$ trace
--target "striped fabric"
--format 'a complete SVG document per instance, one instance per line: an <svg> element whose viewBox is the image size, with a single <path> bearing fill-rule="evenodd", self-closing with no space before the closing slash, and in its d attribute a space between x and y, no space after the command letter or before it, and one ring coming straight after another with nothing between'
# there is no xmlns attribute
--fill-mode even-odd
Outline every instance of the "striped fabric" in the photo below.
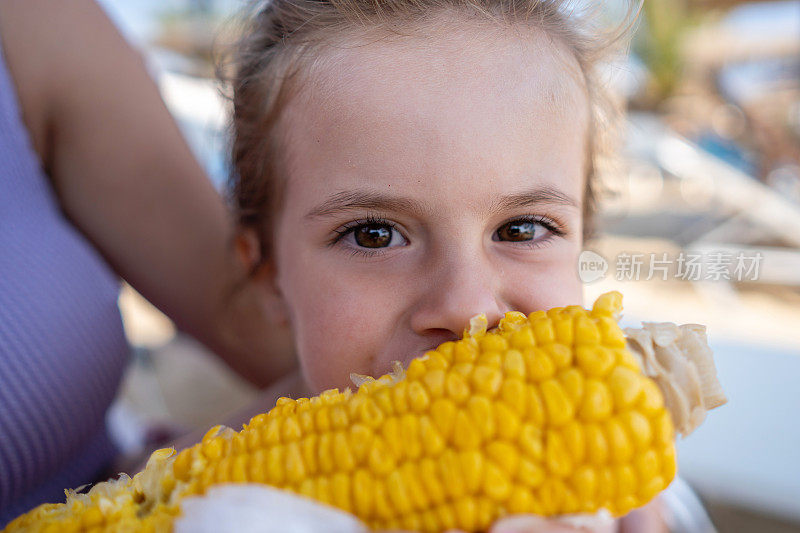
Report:
<svg viewBox="0 0 800 533"><path fill-rule="evenodd" d="M13 85L3 61L0 48L0 528L14 516L42 502L63 501L63 489L91 482L111 460L115 451L106 433L104 415L116 392L129 353L117 304L119 281L88 242L63 216L22 123Z"/></svg>

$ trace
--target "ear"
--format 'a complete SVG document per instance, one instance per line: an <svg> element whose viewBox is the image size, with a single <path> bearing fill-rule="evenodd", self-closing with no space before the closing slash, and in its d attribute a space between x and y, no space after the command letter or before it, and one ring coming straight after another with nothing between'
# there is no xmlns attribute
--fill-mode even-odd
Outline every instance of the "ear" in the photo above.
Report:
<svg viewBox="0 0 800 533"><path fill-rule="evenodd" d="M251 272L256 264L260 261L261 257L260 246L258 236L255 230L251 228L240 228L237 232L234 238L234 246L236 257L240 264L246 272Z"/></svg>
<svg viewBox="0 0 800 533"><path fill-rule="evenodd" d="M262 309L268 321L277 326L285 326L289 324L288 315L283 297L276 284L276 270L273 262L268 260L262 262L261 245L257 232L251 228L240 228L235 237L234 244L236 257L248 277L247 282L258 296Z"/></svg>

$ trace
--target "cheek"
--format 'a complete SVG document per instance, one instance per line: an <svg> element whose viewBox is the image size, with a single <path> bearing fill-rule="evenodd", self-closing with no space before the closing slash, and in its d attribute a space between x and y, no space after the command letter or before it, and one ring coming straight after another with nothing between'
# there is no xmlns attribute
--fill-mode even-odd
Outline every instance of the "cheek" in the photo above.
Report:
<svg viewBox="0 0 800 533"><path fill-rule="evenodd" d="M314 392L336 387L341 388L352 386L349 373L370 374L373 358L390 340L395 317L400 306L400 298L393 298L384 284L371 283L369 279L359 276L351 269L341 268L338 255L328 250L321 252L308 251L304 253L287 246L280 265L278 285L287 307L295 338L296 347L302 370L308 385Z"/></svg>
<svg viewBox="0 0 800 533"><path fill-rule="evenodd" d="M583 286L578 276L577 269L578 256L580 252L579 247L576 245L533 265L513 265L506 270L507 274L504 278L504 289L508 297L507 302L511 308L524 312L528 314L537 310L545 310L555 307L583 304Z"/></svg>

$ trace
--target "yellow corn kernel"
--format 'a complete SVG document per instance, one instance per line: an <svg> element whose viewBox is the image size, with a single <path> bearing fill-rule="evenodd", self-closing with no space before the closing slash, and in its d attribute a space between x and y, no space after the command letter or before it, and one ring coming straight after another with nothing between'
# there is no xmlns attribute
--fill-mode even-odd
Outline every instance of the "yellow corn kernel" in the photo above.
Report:
<svg viewBox="0 0 800 533"><path fill-rule="evenodd" d="M510 336L511 338L510 343L512 347L520 351L522 351L536 346L536 341L532 329L529 327L522 327L522 328L512 332Z"/></svg>
<svg viewBox="0 0 800 533"><path fill-rule="evenodd" d="M515 486L512 490L511 495L508 500L508 509L510 513L515 514L529 513L535 503L535 498L531 490L521 487Z"/></svg>
<svg viewBox="0 0 800 533"><path fill-rule="evenodd" d="M501 441L496 441L487 445L486 450L487 455L495 464L501 468L509 478L513 478L519 463L520 457L517 447L507 442Z"/></svg>
<svg viewBox="0 0 800 533"><path fill-rule="evenodd" d="M499 392L502 381L502 374L499 368L480 365L475 367L472 376L472 383L476 392L490 397L494 397Z"/></svg>
<svg viewBox="0 0 800 533"><path fill-rule="evenodd" d="M335 462L334 464L332 447L333 433L327 432L320 435L317 450L318 454L317 459L317 463L321 472L326 474L334 471Z"/></svg>
<svg viewBox="0 0 800 533"><path fill-rule="evenodd" d="M400 517L400 526L405 530L418 531L421 526L421 521L420 517L416 514L408 514Z"/></svg>
<svg viewBox="0 0 800 533"><path fill-rule="evenodd" d="M450 439L452 433L454 420L456 411L456 405L448 399L441 398L434 401L431 407L431 416L434 423L445 440Z"/></svg>
<svg viewBox="0 0 800 533"><path fill-rule="evenodd" d="M677 466L676 455L674 446L670 445L660 449L660 454L662 465L662 474L667 483L674 478L677 470Z"/></svg>
<svg viewBox="0 0 800 533"><path fill-rule="evenodd" d="M542 319L531 321L531 323L536 343L541 346L550 344L556 341L555 333L552 322L549 318Z"/></svg>
<svg viewBox="0 0 800 533"><path fill-rule="evenodd" d="M484 335L478 342L482 353L497 353L498 355L508 349L508 342L503 335ZM506 321L505 316L500 322Z"/></svg>
<svg viewBox="0 0 800 533"><path fill-rule="evenodd" d="M595 501L598 479L597 472L589 466L584 465L577 468L573 474L571 480L571 484L575 489L579 499L582 501Z"/></svg>
<svg viewBox="0 0 800 533"><path fill-rule="evenodd" d="M440 523L443 530L447 530L456 528L458 524L456 516L455 511L451 505L446 504L440 506L436 509L437 513L437 517Z"/></svg>
<svg viewBox="0 0 800 533"><path fill-rule="evenodd" d="M538 388L534 387L528 387L527 402L526 401L528 415L528 419L534 424L539 427L544 427L546 420L546 413L544 401Z"/></svg>
<svg viewBox="0 0 800 533"><path fill-rule="evenodd" d="M266 458L266 472L267 478L271 484L278 485L282 484L284 480L284 475L285 469L283 468L284 462L284 449L282 445L277 445L268 450Z"/></svg>
<svg viewBox="0 0 800 533"><path fill-rule="evenodd" d="M435 425L429 417L424 416L419 419L420 438L423 450L434 456L438 455L445 447L446 444L444 439L437 429Z"/></svg>
<svg viewBox="0 0 800 533"><path fill-rule="evenodd" d="M452 442L458 449L465 450L477 448L481 442L480 428L475 425L470 417L464 411L458 411L455 417Z"/></svg>
<svg viewBox="0 0 800 533"><path fill-rule="evenodd" d="M420 435L420 417L410 414L406 414L401 417L400 422L400 429L403 441L402 444L405 449L405 455L409 460L417 460L423 453Z"/></svg>
<svg viewBox="0 0 800 533"><path fill-rule="evenodd" d="M500 438L509 441L515 439L519 432L520 428L520 418L515 412L503 403L497 402L494 406L494 418L496 425L497 433Z"/></svg>
<svg viewBox="0 0 800 533"><path fill-rule="evenodd" d="M655 441L660 445L670 445L674 439L674 427L671 419L667 411L662 411L660 414L656 415L653 425Z"/></svg>
<svg viewBox="0 0 800 533"><path fill-rule="evenodd" d="M419 468L415 462L406 462L401 466L400 471L405 486L408 490L409 497L411 501L412 508L416 510L423 510L430 507L430 501L423 487Z"/></svg>
<svg viewBox="0 0 800 533"><path fill-rule="evenodd" d="M494 351L482 351L476 358L475 362L475 366L486 366L490 367L497 368L501 367L502 363L502 356L500 352Z"/></svg>
<svg viewBox="0 0 800 533"><path fill-rule="evenodd" d="M207 441L202 444L202 451L204 456L208 459L212 461L217 460L222 456L224 449L225 443L223 439L218 438L214 438Z"/></svg>
<svg viewBox="0 0 800 533"><path fill-rule="evenodd" d="M412 509L410 497L408 493L402 476L399 470L395 470L387 476L387 495L399 514L408 514Z"/></svg>
<svg viewBox="0 0 800 533"><path fill-rule="evenodd" d="M558 370L571 368L573 357L573 351L569 345L563 344L556 343L545 346L542 348L553 361Z"/></svg>
<svg viewBox="0 0 800 533"><path fill-rule="evenodd" d="M605 435L600 426L593 424L587 424L584 428L585 437L586 441L587 455L590 463L594 465L603 465L609 460L609 446Z"/></svg>
<svg viewBox="0 0 800 533"><path fill-rule="evenodd" d="M517 350L507 350L502 364L503 371L506 376L510 378L518 378L523 381L526 377L526 368L525 361L521 352Z"/></svg>
<svg viewBox="0 0 800 533"><path fill-rule="evenodd" d="M574 340L576 347L584 345L589 346L595 346L599 344L601 340L600 332L593 320L584 314L579 314L574 319Z"/></svg>
<svg viewBox="0 0 800 533"><path fill-rule="evenodd" d="M483 493L494 501L503 502L509 498L511 491L513 487L508 476L497 466L488 461L485 466L483 486Z"/></svg>
<svg viewBox="0 0 800 533"><path fill-rule="evenodd" d="M561 434L565 445L573 462L577 464L583 463L586 453L586 441L585 437L584 424L574 420L565 425L561 430Z"/></svg>
<svg viewBox="0 0 800 533"><path fill-rule="evenodd" d="M559 381L562 385L569 399L573 405L580 405L583 398L585 382L584 374L577 368L570 367L560 372L557 377Z"/></svg>
<svg viewBox="0 0 800 533"><path fill-rule="evenodd" d="M347 472L349 472L355 468L356 464L352 454L352 449L344 432L335 432L331 446L332 455L336 465L337 470ZM299 452L298 446L298 452L295 458L297 464L297 468L303 468L302 458Z"/></svg>
<svg viewBox="0 0 800 533"><path fill-rule="evenodd" d="M494 417L492 409L492 403L486 396L474 396L467 401L467 412L470 419L469 423L475 427L482 439L491 439L494 435L496 430Z"/></svg>
<svg viewBox="0 0 800 533"><path fill-rule="evenodd" d="M525 458L521 458L518 466L518 470L516 476L516 480L521 484L531 489L534 489L540 486L544 481L547 474L543 467L537 463Z"/></svg>
<svg viewBox="0 0 800 533"><path fill-rule="evenodd" d="M428 497L433 505L437 505L443 502L446 496L444 489L440 480L437 468L438 464L429 458L425 458L420 461L420 473L424 489Z"/></svg>
<svg viewBox="0 0 800 533"><path fill-rule="evenodd" d="M442 344L437 347L436 352L444 358L448 363L452 363L453 359L453 354L456 343L451 341L449 341Z"/></svg>
<svg viewBox="0 0 800 533"><path fill-rule="evenodd" d="M657 416L664 412L664 402L662 393L654 381L640 376L640 380L643 391L639 405L643 413L649 417Z"/></svg>
<svg viewBox="0 0 800 533"><path fill-rule="evenodd" d="M552 317L553 325L556 341L561 345L572 346L574 342L574 331L572 318L569 314L561 312L558 316Z"/></svg>
<svg viewBox="0 0 800 533"><path fill-rule="evenodd" d="M614 471L616 483L616 490L619 497L623 497L634 494L637 489L637 478L633 467L626 464L615 467Z"/></svg>
<svg viewBox="0 0 800 533"><path fill-rule="evenodd" d="M475 341L470 342L465 339L464 341L456 343L453 352L453 363L473 363L477 354L477 347Z"/></svg>
<svg viewBox="0 0 800 533"><path fill-rule="evenodd" d="M505 333L516 330L527 323L527 318L525 314L519 312L513 311L505 314L505 315L501 320L498 326L499 331Z"/></svg>
<svg viewBox="0 0 800 533"><path fill-rule="evenodd" d="M577 346L575 350L575 354L579 367L589 376L603 378L612 370L616 362L616 358L613 352L608 348L598 345L590 346Z"/></svg>
<svg viewBox="0 0 800 533"><path fill-rule="evenodd" d="M524 351L523 356L526 366L527 373L530 378L536 381L542 381L552 377L555 372L555 365L551 358L547 355L545 351L539 348L531 348Z"/></svg>
<svg viewBox="0 0 800 533"><path fill-rule="evenodd" d="M649 480L659 475L660 471L659 457L655 450L649 449L640 454L637 454L634 460L634 465L639 478L643 480Z"/></svg>
<svg viewBox="0 0 800 533"><path fill-rule="evenodd" d="M622 310L622 294L616 291L610 291L598 297L593 306L592 310L592 314L616 318Z"/></svg>
<svg viewBox="0 0 800 533"><path fill-rule="evenodd" d="M483 478L485 461L482 453L476 450L460 452L457 458L459 462L458 466L462 472L464 484L467 493L475 493L480 486Z"/></svg>
<svg viewBox="0 0 800 533"><path fill-rule="evenodd" d="M374 484L373 489L374 514L377 518L387 520L385 519L390 519L395 516L394 506L388 496L384 483L379 482Z"/></svg>
<svg viewBox="0 0 800 533"><path fill-rule="evenodd" d="M637 450L644 450L648 448L652 440L652 430L649 420L642 413L635 411L627 411L619 415L620 421L626 428L632 439L633 443Z"/></svg>
<svg viewBox="0 0 800 533"><path fill-rule="evenodd" d="M569 475L573 468L573 461L560 434L554 430L549 430L546 435L545 459L548 470L552 475L559 477L565 477Z"/></svg>
<svg viewBox="0 0 800 533"><path fill-rule="evenodd" d="M381 438L377 437L373 441L373 445L368 456L368 464L370 469L377 475L382 476L387 474L395 468L395 458L392 456Z"/></svg>
<svg viewBox="0 0 800 533"><path fill-rule="evenodd" d="M633 446L623 424L617 418L612 418L605 423L605 432L607 436L612 459L617 464L624 464L629 462L633 454Z"/></svg>
<svg viewBox="0 0 800 533"><path fill-rule="evenodd" d="M538 496L545 515L551 515L556 513L562 506L565 498L566 488L562 480L556 477L552 477L547 479L537 491Z"/></svg>
<svg viewBox="0 0 800 533"><path fill-rule="evenodd" d="M430 404L430 399L428 393L422 384L418 382L410 382L408 386L408 400L412 410L417 413L421 413L426 412Z"/></svg>
<svg viewBox="0 0 800 533"><path fill-rule="evenodd" d="M429 393L431 398L440 398L444 395L445 379L445 371L441 369L435 369L424 374L421 378L422 383L424 384Z"/></svg>
<svg viewBox="0 0 800 533"><path fill-rule="evenodd" d="M394 408L395 412L401 415L406 413L409 411L408 398L408 392L409 382L405 381L401 381L391 388ZM435 360L432 356L431 361Z"/></svg>
<svg viewBox="0 0 800 533"><path fill-rule="evenodd" d="M528 321L531 323L538 320L546 319L547 315L546 311L542 310L538 310L533 312L528 315Z"/></svg>
<svg viewBox="0 0 800 533"><path fill-rule="evenodd" d="M523 452L531 459L535 461L539 461L543 460L544 454L544 433L540 426L529 424L524 424L521 428L518 442Z"/></svg>
<svg viewBox="0 0 800 533"><path fill-rule="evenodd" d="M608 383L614 402L618 409L627 409L633 406L638 400L643 391L643 381L637 373L628 368L618 366L609 374Z"/></svg>
<svg viewBox="0 0 800 533"><path fill-rule="evenodd" d="M452 450L446 449L441 455L437 463L440 478L442 481L446 494L452 499L459 498L467 493L467 487L465 483L465 477L468 471L461 463L459 459L459 454ZM475 457L475 454L467 454L463 457Z"/></svg>
<svg viewBox="0 0 800 533"><path fill-rule="evenodd" d="M526 412L527 386L521 379L511 378L507 378L501 387L500 396L502 402L515 412L520 417L525 416Z"/></svg>
<svg viewBox="0 0 800 533"><path fill-rule="evenodd" d="M364 462L371 445L374 433L369 427L359 423L357 423L350 427L349 436L349 444L355 461L360 464ZM310 473L315 473L317 468L316 463L316 458L313 452L316 443L317 435L310 435L303 446L304 456L303 456Z"/></svg>
<svg viewBox="0 0 800 533"><path fill-rule="evenodd" d="M243 454L234 457L231 469L231 481L239 483L247 483L250 470L248 462L248 456ZM299 481L300 477L297 478Z"/></svg>
<svg viewBox="0 0 800 533"><path fill-rule="evenodd" d="M463 376L455 372L449 372L445 381L445 386L448 397L452 399L455 402L460 404L468 399L471 394L471 390Z"/></svg>
<svg viewBox="0 0 800 533"><path fill-rule="evenodd" d="M396 411L392 391L391 389L385 388L380 390L376 390L371 396L379 410L386 416L389 417L396 414L403 414ZM360 406L362 402L355 402ZM356 415L358 414L358 410L356 409Z"/></svg>
<svg viewBox="0 0 800 533"><path fill-rule="evenodd" d="M549 423L555 426L560 426L571 420L574 415L574 408L560 384L554 379L545 380L541 385L541 389Z"/></svg>
<svg viewBox="0 0 800 533"><path fill-rule="evenodd" d="M358 411L358 420L366 426L373 429L377 428L383 423L385 416L376 403L369 397L362 397Z"/></svg>
<svg viewBox="0 0 800 533"><path fill-rule="evenodd" d="M610 417L613 410L612 396L608 388L604 382L596 379L587 379L585 387L585 391L581 405L578 413L581 419L587 422L595 422L604 420Z"/></svg>
<svg viewBox="0 0 800 533"><path fill-rule="evenodd" d="M616 348L623 348L626 346L626 342L624 334L619 327L615 319L607 316L601 316L596 319L596 323L601 337L602 343L606 346Z"/></svg>
<svg viewBox="0 0 800 533"><path fill-rule="evenodd" d="M353 512L353 502L351 498L351 490L352 480L351 476L343 472L338 472L332 476L330 485L331 487L331 495L333 505L347 512Z"/></svg>

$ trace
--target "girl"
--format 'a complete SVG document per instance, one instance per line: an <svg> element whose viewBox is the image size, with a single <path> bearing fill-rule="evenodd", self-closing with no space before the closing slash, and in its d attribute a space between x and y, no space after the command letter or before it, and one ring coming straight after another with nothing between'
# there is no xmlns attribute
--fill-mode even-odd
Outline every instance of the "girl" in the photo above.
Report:
<svg viewBox="0 0 800 533"><path fill-rule="evenodd" d="M297 396L350 385L350 373L378 376L390 371L392 361L407 362L441 343L459 337L471 316L483 312L492 326L510 309L524 312L582 303L582 288L576 273L577 258L590 227L598 131L602 105L593 67L615 37L591 39L588 23L569 2L528 0L272 0L254 16L239 53L234 89L233 195L243 229L242 248L266 300L292 328L302 371L291 393Z"/></svg>

